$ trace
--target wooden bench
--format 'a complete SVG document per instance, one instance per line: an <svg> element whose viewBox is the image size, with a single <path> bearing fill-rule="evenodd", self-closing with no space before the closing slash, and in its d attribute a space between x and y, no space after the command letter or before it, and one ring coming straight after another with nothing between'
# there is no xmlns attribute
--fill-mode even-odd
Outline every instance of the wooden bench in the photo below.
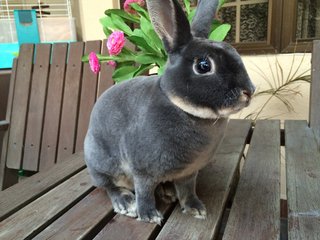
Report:
<svg viewBox="0 0 320 240"><path fill-rule="evenodd" d="M208 215L206 220L199 220L182 213L178 204L166 205L160 202L159 207L164 214L165 220L162 226L140 222L113 212L110 200L103 191L92 186L85 166L82 152L71 155L64 161L21 182L0 193L0 239L159 239L238 239L242 240L257 239L320 239L320 107L319 103L320 83L320 41L315 41L312 60L312 82L310 104L310 121L285 121L284 130L280 126L280 120L260 120L253 126L249 120L231 120L228 126L225 138L212 162L201 171L198 178L198 194L207 207ZM282 146L284 147L286 166L286 179L287 199L280 199L281 172L280 163ZM240 172L240 162L245 158L243 166Z"/></svg>
<svg viewBox="0 0 320 240"><path fill-rule="evenodd" d="M106 53L106 44L99 41L90 41L85 43L81 42L72 43L46 44L26 44L21 46L19 58L15 59L10 81L11 83L9 91L6 119L0 122L0 131L6 130L3 139L0 139L0 155L1 159L0 174L0 191L18 182L18 171L22 170L27 174L51 168L55 163L63 161L72 154L83 149L83 140L86 133L90 114L94 103L100 94L113 84L111 76L112 70L106 63L102 65L100 78L91 72L88 63L83 64L81 60L82 56L92 51Z"/></svg>

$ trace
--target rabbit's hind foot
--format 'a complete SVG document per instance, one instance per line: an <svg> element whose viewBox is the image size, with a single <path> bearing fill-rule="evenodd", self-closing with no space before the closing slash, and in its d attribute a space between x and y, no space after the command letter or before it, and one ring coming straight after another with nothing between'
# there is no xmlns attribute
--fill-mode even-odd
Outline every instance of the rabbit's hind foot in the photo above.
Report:
<svg viewBox="0 0 320 240"><path fill-rule="evenodd" d="M114 210L116 212L120 214L135 218L137 217L137 210L135 196L132 192L127 189L123 188L118 188L118 190L113 192L111 195L109 191L109 195L111 199Z"/></svg>
<svg viewBox="0 0 320 240"><path fill-rule="evenodd" d="M194 197L190 197L182 207L182 211L183 213L187 213L192 215L196 218L201 219L206 219L206 215L207 215L205 206L204 205L195 195Z"/></svg>

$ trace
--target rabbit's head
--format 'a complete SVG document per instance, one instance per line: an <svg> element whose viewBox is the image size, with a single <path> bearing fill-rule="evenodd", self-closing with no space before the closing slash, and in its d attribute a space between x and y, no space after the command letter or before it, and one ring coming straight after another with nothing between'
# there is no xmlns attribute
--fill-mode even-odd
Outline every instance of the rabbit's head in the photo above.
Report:
<svg viewBox="0 0 320 240"><path fill-rule="evenodd" d="M156 31L162 40L169 57L165 72L161 77L160 84L161 88L171 101L174 104L186 112L197 117L204 118L213 119L221 117L225 117L247 106L255 89L249 77L242 61L236 50L230 44L208 40L208 36L210 31L212 21L216 12L219 0L199 0L197 10L191 26L181 7L176 0L149 0L147 3L152 22Z"/></svg>

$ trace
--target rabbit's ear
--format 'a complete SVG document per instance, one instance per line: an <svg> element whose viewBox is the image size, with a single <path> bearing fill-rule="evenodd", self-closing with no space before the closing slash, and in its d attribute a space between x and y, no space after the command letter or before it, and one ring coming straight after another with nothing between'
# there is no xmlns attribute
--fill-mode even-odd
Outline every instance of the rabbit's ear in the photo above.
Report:
<svg viewBox="0 0 320 240"><path fill-rule="evenodd" d="M215 16L219 4L219 0L199 0L195 16L194 17L192 22L191 29L193 36L198 37L204 38L208 38L214 16Z"/></svg>
<svg viewBox="0 0 320 240"><path fill-rule="evenodd" d="M192 38L190 27L188 20L179 4L176 0L148 0L147 3L148 10L155 30L162 40L166 49L168 53L176 52L191 40Z"/></svg>

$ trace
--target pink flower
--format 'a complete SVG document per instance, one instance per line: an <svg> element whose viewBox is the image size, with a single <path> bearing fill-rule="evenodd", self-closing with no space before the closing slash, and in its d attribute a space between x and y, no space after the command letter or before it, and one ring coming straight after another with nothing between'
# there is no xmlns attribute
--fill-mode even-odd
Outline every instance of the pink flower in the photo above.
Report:
<svg viewBox="0 0 320 240"><path fill-rule="evenodd" d="M115 68L116 68L117 65L115 61L109 60L111 61L107 61L107 64Z"/></svg>
<svg viewBox="0 0 320 240"><path fill-rule="evenodd" d="M136 3L141 6L144 6L145 5L145 1L143 0L126 0L124 4L124 10L129 13L134 14L137 12L135 10L131 8L130 4L135 3Z"/></svg>
<svg viewBox="0 0 320 240"><path fill-rule="evenodd" d="M114 31L109 37L107 41L107 46L110 55L118 55L121 51L124 46L125 42L125 40L124 33L121 31Z"/></svg>
<svg viewBox="0 0 320 240"><path fill-rule="evenodd" d="M96 75L100 70L100 65L99 60L95 52L91 52L89 55L89 63L91 71L95 73Z"/></svg>

